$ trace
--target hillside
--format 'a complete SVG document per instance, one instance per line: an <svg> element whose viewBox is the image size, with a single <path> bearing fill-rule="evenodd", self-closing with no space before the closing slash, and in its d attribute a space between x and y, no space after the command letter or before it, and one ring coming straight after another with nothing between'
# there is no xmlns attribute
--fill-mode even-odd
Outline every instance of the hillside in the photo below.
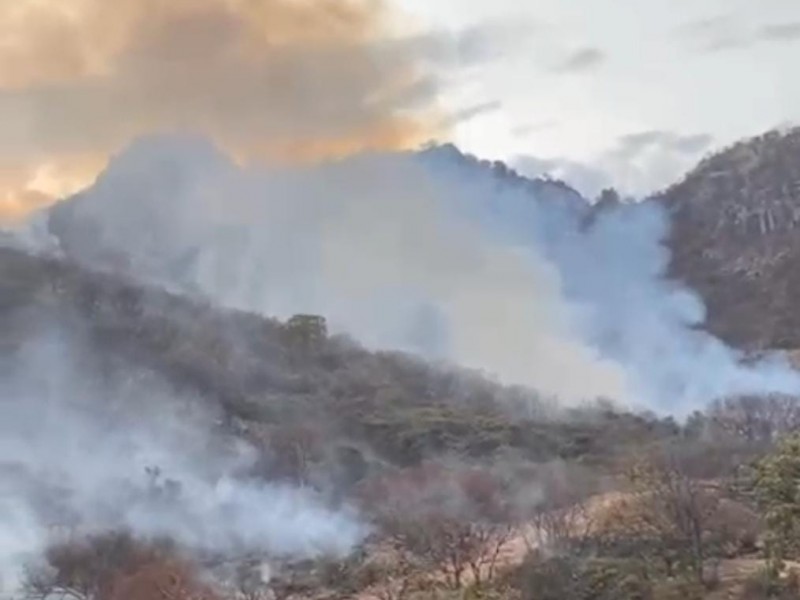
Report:
<svg viewBox="0 0 800 600"><path fill-rule="evenodd" d="M796 309L800 293L800 239L796 233L800 221L800 128L784 132L772 132L737 144L704 160L681 181L655 198L669 207L673 223L669 244L672 254L671 274L684 280L701 294L707 305L707 322L709 329L731 343L752 349L800 347L800 314Z"/></svg>
<svg viewBox="0 0 800 600"><path fill-rule="evenodd" d="M253 228L215 230L194 214L199 185L230 177L227 164L202 146L182 164L165 162L174 149L155 159L134 148L134 167L117 164L99 181L99 191L125 190L121 197L90 190L44 215L56 252L30 253L9 237L0 241L0 393L5 403L0 488L18 522L40 524L0 545L0 575L20 577L26 595L41 600L66 591L77 600L302 599L426 600L474 595L514 600L607 600L697 598L765 599L768 542L760 512L768 490L754 494L751 466L773 455L778 438L800 427L796 398L775 394L716 397L708 394L685 423L596 401L567 406L525 387L502 385L480 372L403 352L371 350L347 336L328 332L324 315L302 314L278 320L226 294L237 283L224 259L241 256L242 232L282 232L259 211ZM741 374L721 344L670 365L668 351L708 345L708 338L681 337L686 303L662 277L661 221L614 204L595 211L563 182L525 179L499 163L482 162L446 145L421 154L424 166L464 184L452 196L498 227L487 235L514 235L536 226L571 295L598 310L597 349L661 362L665 373L692 362L678 377L652 381L686 386L705 359ZM772 319L748 297L731 307L730 293L759 280L751 272L761 261L791 229L773 208L755 231L737 214L762 214L744 190L737 213L709 175L741 164L723 155L709 159L661 198L674 214L672 275L691 281L705 269L718 274L711 287L696 288L710 299L709 328L746 348L773 348L775 340L750 337ZM648 228L630 237L646 255L641 263L624 244L607 245L640 224ZM513 306L515 319L534 308L535 294ZM457 261L459 278L472 277L478 261ZM220 284L198 289L211 264ZM524 334L512 317L500 340ZM656 346L639 343L644 326L651 327ZM396 306L381 296L381 324ZM336 177L357 170L326 172L325 185L336 185ZM281 266L290 258L284 251L267 264ZM704 252L704 262L692 263L689 249ZM21 570L20 555L41 557ZM736 310L751 311L752 331ZM277 246L303 230L294 225ZM663 322L646 320L655 305ZM567 370L564 377L581 378L587 373ZM784 143L774 135L759 144ZM225 221L227 203L215 214Z"/></svg>
<svg viewBox="0 0 800 600"><path fill-rule="evenodd" d="M347 338L316 332L313 320L285 323L234 310L228 310L143 285L114 274L94 272L59 258L34 256L10 247L0 247L0 389L9 419L2 426L6 445L14 443L8 432L33 426L26 442L38 449L31 465L27 444L1 461L6 496L32 502L33 515L51 528L92 528L96 503L110 501L105 489L113 481L123 482L116 506L130 512L123 522L141 528L141 510L158 512L165 495L188 515L199 509L187 494L195 487L198 474L177 466L168 455L163 462L136 464L118 460L113 432L138 438L139 452L162 454L158 445L151 451L146 435L178 436L179 446L168 452L210 453L204 461L217 461L243 443L249 448L246 462L238 466L234 478L242 486L286 484L311 491L319 502L331 507L360 503L385 479L440 463L458 469L529 473L531 469L554 468L554 473L605 472L635 449L674 437L678 429L673 422L614 410L602 404L569 410L541 400L530 390L501 387L480 375L444 365L434 365L402 353L368 352ZM82 481L85 457L78 464L60 462L71 455L57 445L48 460L39 436L54 436L68 447L89 435L103 462L99 490ZM301 504L289 514L299 511L301 528L317 519ZM204 556L231 552L226 543L216 548L201 547ZM80 414L86 409L107 429L97 429ZM198 414L210 415L209 430L193 424ZM316 557L316 551L290 550L289 558ZM304 576L306 562L289 568L288 577ZM268 487L262 505L265 511L275 497ZM0 547L0 568L13 545ZM13 408L29 394L34 404ZM312 586L328 575L314 571ZM51 469L68 469L53 481ZM188 538L170 526L184 545Z"/></svg>
<svg viewBox="0 0 800 600"><path fill-rule="evenodd" d="M205 402L222 407L228 427L242 433L254 428L308 429L323 437L331 461L339 450L407 466L448 452L481 460L511 449L534 461L562 458L600 459L613 456L618 446L672 432L672 427L604 408L561 409L520 388L504 388L476 374L443 365L436 366L402 353L366 351L343 336L323 338L310 348L297 341L282 323L240 311L224 310L108 274L93 272L61 260L35 257L11 248L0 248L0 319L4 328L3 352L13 352L48 319L67 324L101 363L118 361L115 369L138 367L153 370L175 387L189 390Z"/></svg>

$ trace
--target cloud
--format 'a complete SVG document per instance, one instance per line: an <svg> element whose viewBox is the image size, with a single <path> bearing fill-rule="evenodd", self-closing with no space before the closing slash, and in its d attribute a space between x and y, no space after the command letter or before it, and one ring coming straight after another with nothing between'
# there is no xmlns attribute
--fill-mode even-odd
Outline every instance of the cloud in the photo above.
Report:
<svg viewBox="0 0 800 600"><path fill-rule="evenodd" d="M0 130L0 180L20 179L10 191L17 199L0 202L0 217L29 192L52 195L60 192L34 183L29 173L48 163L53 171L76 172L89 162L100 163L139 134L166 131L189 131L209 136L241 159L304 160L351 154L362 150L413 147L438 135L444 119L437 106L441 71L487 57L491 42L479 29L448 35L409 36L401 32L394 15L378 0L125 0L62 0L50 2L20 0L0 5Z"/></svg>
<svg viewBox="0 0 800 600"><path fill-rule="evenodd" d="M709 134L698 134L694 135L679 136L672 140L672 144L675 149L681 152L690 153L695 153L708 150L713 142L713 137Z"/></svg>
<svg viewBox="0 0 800 600"><path fill-rule="evenodd" d="M445 119L446 127L454 127L460 124L470 121L479 116L495 112L502 108L502 102L498 100L494 100L466 107L460 110L454 112Z"/></svg>
<svg viewBox="0 0 800 600"><path fill-rule="evenodd" d="M680 37L690 42L695 49L708 53L750 47L762 43L788 43L800 40L800 22L777 23L764 25L759 27L749 27L731 15L722 15L688 23L680 27L677 32Z"/></svg>
<svg viewBox="0 0 800 600"><path fill-rule="evenodd" d="M563 157L546 158L522 156L515 159L515 164L522 172L532 175L547 174L565 181L589 197L596 197L603 188L615 187L624 193L639 197L648 195L670 184L691 168L712 143L714 138L707 134L680 134L675 132L659 130L649 130L624 135L592 161L582 162Z"/></svg>
<svg viewBox="0 0 800 600"><path fill-rule="evenodd" d="M565 73L569 73L582 72L595 69L605 62L606 56L602 51L596 48L584 48L574 52L570 55L562 62L556 66L555 71Z"/></svg>
<svg viewBox="0 0 800 600"><path fill-rule="evenodd" d="M572 160L565 157L543 158L531 156L520 156L515 159L513 163L516 169L527 176L534 177L548 176L564 181L590 199L596 197L602 189L616 186L613 174L597 166Z"/></svg>
<svg viewBox="0 0 800 600"><path fill-rule="evenodd" d="M741 24L732 14L724 14L689 22L679 27L676 31L678 38L689 43L693 49L708 53L739 48L749 45L752 41L746 30L742 28Z"/></svg>
<svg viewBox="0 0 800 600"><path fill-rule="evenodd" d="M800 40L800 22L795 22L791 23L786 23L766 25L760 31L759 38L766 41L785 42L791 42Z"/></svg>
<svg viewBox="0 0 800 600"><path fill-rule="evenodd" d="M611 152L622 158L633 158L637 155L649 149L659 149L665 151L691 154L705 150L713 141L712 135L704 134L681 135L671 131L651 130L621 136L618 140L616 149Z"/></svg>
<svg viewBox="0 0 800 600"><path fill-rule="evenodd" d="M559 126L558 121L550 119L538 122L522 124L512 128L511 133L516 137L523 138L532 134L553 129Z"/></svg>

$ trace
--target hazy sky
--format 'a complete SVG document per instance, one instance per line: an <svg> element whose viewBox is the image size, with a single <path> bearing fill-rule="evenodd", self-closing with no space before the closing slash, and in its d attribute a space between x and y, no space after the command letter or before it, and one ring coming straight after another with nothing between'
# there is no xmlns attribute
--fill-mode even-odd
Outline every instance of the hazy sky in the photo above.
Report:
<svg viewBox="0 0 800 600"><path fill-rule="evenodd" d="M462 120L455 130L455 140L471 152L501 158L529 155L535 157L519 162L531 171L561 168L583 188L596 188L608 174L626 189L638 193L666 184L706 152L737 139L800 120L800 0L393 0L430 25L452 30L477 29L486 47L494 51L492 59L460 75L445 93L449 103L461 107L470 118Z"/></svg>
<svg viewBox="0 0 800 600"><path fill-rule="evenodd" d="M475 155L508 160L528 175L550 172L591 195L610 183L637 196L669 184L706 152L741 138L800 119L800 82L795 73L800 55L800 0L113 0L0 0L0 221L17 219L88 184L112 155L139 135L177 129L204 134L246 160L303 160L341 156L366 149L413 148L432 138L451 139Z"/></svg>

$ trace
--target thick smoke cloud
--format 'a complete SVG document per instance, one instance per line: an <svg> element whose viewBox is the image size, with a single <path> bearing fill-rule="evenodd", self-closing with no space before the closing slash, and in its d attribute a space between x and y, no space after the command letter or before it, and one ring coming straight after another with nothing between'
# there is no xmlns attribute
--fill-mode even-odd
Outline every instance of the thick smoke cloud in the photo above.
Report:
<svg viewBox="0 0 800 600"><path fill-rule="evenodd" d="M754 363L702 329L705 318L705 307L698 296L678 283L665 279L670 253L663 243L669 231L668 216L661 205L653 201L623 205L594 214L589 227L585 221L545 203L535 203L521 194L501 194L498 202L504 208L496 212L481 202L480 195L492 193L487 189L476 191L471 214L505 243L520 244L555 267L560 276L562 301L569 306L573 329L583 342L624 371L627 388L637 404L657 411L680 416L701 408L712 399L738 394L777 392L796 394L800 391L800 377L780 355L768 356Z"/></svg>
<svg viewBox="0 0 800 600"><path fill-rule="evenodd" d="M210 145L199 139L166 137L141 140L116 159L93 187L55 210L51 223L68 254L90 264L129 270L134 275L211 297L222 304L284 317L301 311L328 315L334 328L351 333L370 346L404 349L478 368L509 382L526 384L568 402L603 397L681 415L721 395L749 392L798 392L800 378L778 361L743 367L739 355L695 327L703 322L703 304L689 292L662 279L669 256L661 243L669 225L657 204L624 206L597 215L591 227L586 225L587 206L553 183L534 191L502 180L444 148L420 154L368 155L319 167L273 170L241 169Z"/></svg>
<svg viewBox="0 0 800 600"><path fill-rule="evenodd" d="M439 119L434 106L438 88L437 69L461 60L457 51L463 40L410 36L398 17L376 0L53 0L20 0L0 3L0 130L0 219L11 219L89 183L109 156L138 135L164 130L201 132L236 154L237 158L294 160L343 155L367 148L400 148L413 146L434 136Z"/></svg>
<svg viewBox="0 0 800 600"><path fill-rule="evenodd" d="M36 558L46 543L59 540L64 530L69 535L124 528L146 537L168 535L191 550L228 554L260 552L267 556L300 558L347 553L366 533L354 513L330 510L309 491L264 482L245 476L256 457L251 449L225 435L215 425L218 416L199 399L182 395L155 375L99 355L82 342L80 330L37 313L38 334L30 336L0 371L0 571L3 592L13 592L25 563Z"/></svg>
<svg viewBox="0 0 800 600"><path fill-rule="evenodd" d="M438 177L414 154L368 155L318 167L271 170L239 168L206 141L187 138L162 137L141 140L115 159L91 189L54 210L53 228L62 232L65 252L90 264L107 264L108 260L138 276L208 295L217 303L285 318L301 311L324 314L335 330L347 332L369 346L408 350L478 368L571 399L592 397L597 393L625 396L620 372L570 336L568 315L558 296L558 275L551 266L512 247L485 240L477 224L459 216L454 195L467 192Z"/></svg>

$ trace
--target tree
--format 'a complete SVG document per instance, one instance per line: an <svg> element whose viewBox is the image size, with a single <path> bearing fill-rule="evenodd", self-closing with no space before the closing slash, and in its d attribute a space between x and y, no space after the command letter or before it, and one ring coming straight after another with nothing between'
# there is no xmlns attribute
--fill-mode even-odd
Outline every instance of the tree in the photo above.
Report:
<svg viewBox="0 0 800 600"><path fill-rule="evenodd" d="M135 572L147 565L162 561L174 551L171 545L167 540L148 543L140 542L127 532L111 532L89 536L84 539L53 545L45 551L44 564L28 567L22 587L28 597L41 600L57 597L75 600L107 600L118 577Z"/></svg>
<svg viewBox="0 0 800 600"><path fill-rule="evenodd" d="M651 557L660 559L668 577L685 572L702 584L707 582L705 570L708 561L718 556L717 550L721 546L719 518L722 493L719 485L693 477L691 460L686 460L676 448L666 448L636 463L628 472L630 491L622 496L606 514L605 521L599 529L604 543L623 547L645 559Z"/></svg>
<svg viewBox="0 0 800 600"><path fill-rule="evenodd" d="M327 323L324 317L316 315L298 314L290 318L285 326L285 332L289 343L305 351L309 351L318 347L321 342L327 338Z"/></svg>
<svg viewBox="0 0 800 600"><path fill-rule="evenodd" d="M545 551L549 554L559 555L570 551L587 540L592 530L592 520L587 501L594 488L593 482L588 474L576 467L557 462L541 466L529 475L538 487L539 495L530 506L520 507L522 515L527 524L523 531L524 540L530 552Z"/></svg>
<svg viewBox="0 0 800 600"><path fill-rule="evenodd" d="M308 485L313 465L321 460L324 447L322 431L309 425L299 424L272 428L265 441L267 455L264 459L266 464L262 465L269 478L284 478L301 485Z"/></svg>
<svg viewBox="0 0 800 600"><path fill-rule="evenodd" d="M618 206L621 202L621 198L616 189L612 187L603 189L597 199L596 204L597 208L612 208Z"/></svg>
<svg viewBox="0 0 800 600"><path fill-rule="evenodd" d="M173 559L166 559L157 561L143 566L129 574L123 573L119 574L115 580L108 600L218 600L218 596L214 592L209 585L202 582L200 577L192 566L184 562Z"/></svg>
<svg viewBox="0 0 800 600"><path fill-rule="evenodd" d="M776 578L782 571L786 560L797 556L800 552L800 434L796 434L783 440L775 452L758 462L755 469L753 482L757 501L764 519L767 533L766 548L771 576Z"/></svg>
<svg viewBox="0 0 800 600"><path fill-rule="evenodd" d="M271 596L268 584L269 580L269 575L263 562L257 559L247 559L240 562L235 569L233 581L237 597L242 600L270 600Z"/></svg>
<svg viewBox="0 0 800 600"><path fill-rule="evenodd" d="M378 526L387 538L398 561L417 564L440 575L447 587L455 590L461 588L465 582L465 574L469 573L474 584L478 587L496 576L499 556L515 530L514 515L504 493L503 482L494 474L482 469L472 468L446 468L440 465L423 465L385 477L371 484L364 494L367 507L373 512Z"/></svg>
<svg viewBox="0 0 800 600"><path fill-rule="evenodd" d="M520 569L517 578L521 600L650 600L654 598L653 581L642 571L637 561L588 558L572 555L549 557L544 560L527 560ZM680 596L688 600L692 597Z"/></svg>
<svg viewBox="0 0 800 600"><path fill-rule="evenodd" d="M772 394L764 396L738 396L726 398L715 402L708 411L710 420L717 429L729 435L743 439L752 444L772 444L780 436L800 428L800 404L795 396Z"/></svg>
<svg viewBox="0 0 800 600"><path fill-rule="evenodd" d="M372 567L377 579L377 585L373 586L373 593L380 600L405 600L415 591L424 567L408 552L404 552L373 563Z"/></svg>

